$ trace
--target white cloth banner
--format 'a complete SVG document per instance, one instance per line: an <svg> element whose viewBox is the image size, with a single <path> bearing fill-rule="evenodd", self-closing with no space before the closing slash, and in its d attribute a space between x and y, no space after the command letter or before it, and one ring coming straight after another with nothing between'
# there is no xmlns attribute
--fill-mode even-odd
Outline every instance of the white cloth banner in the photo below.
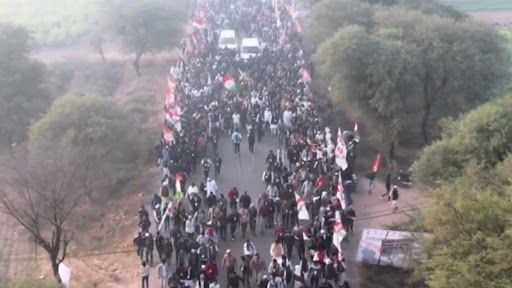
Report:
<svg viewBox="0 0 512 288"><path fill-rule="evenodd" d="M71 287L70 286L71 274L71 269L62 263L60 263L58 268L58 272L61 279L63 285L67 288Z"/></svg>

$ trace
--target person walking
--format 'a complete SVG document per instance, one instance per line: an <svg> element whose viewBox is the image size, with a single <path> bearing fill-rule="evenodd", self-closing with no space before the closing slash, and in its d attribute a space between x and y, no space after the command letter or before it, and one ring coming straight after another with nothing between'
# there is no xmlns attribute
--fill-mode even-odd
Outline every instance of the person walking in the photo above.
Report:
<svg viewBox="0 0 512 288"><path fill-rule="evenodd" d="M387 195L388 197L388 202L390 199L391 183L391 174L388 173L387 177L386 175L385 184L386 192L382 194L381 193L381 198L385 198L383 197Z"/></svg>
<svg viewBox="0 0 512 288"><path fill-rule="evenodd" d="M240 222L240 217L238 212L236 209L232 209L232 210L228 217L228 221L230 228L231 236L231 240L235 241L235 236L236 229L238 225Z"/></svg>
<svg viewBox="0 0 512 288"><path fill-rule="evenodd" d="M235 273L235 269L237 265L237 261L236 257L232 254L230 249L227 249L224 255L222 263L222 267L226 269L226 274L228 279L229 279L229 275Z"/></svg>
<svg viewBox="0 0 512 288"><path fill-rule="evenodd" d="M240 206L246 209L249 209L250 206L252 201L251 202L251 197L249 196L247 191L244 191L244 194L240 196L239 200L240 204Z"/></svg>
<svg viewBox="0 0 512 288"><path fill-rule="evenodd" d="M148 265L147 265L145 261L142 261L141 263L140 272L141 276L142 288L149 288L149 281L150 269Z"/></svg>
<svg viewBox="0 0 512 288"><path fill-rule="evenodd" d="M153 266L153 258L154 244L154 240L153 235L149 232L148 231L145 235L145 250L146 262L149 262L151 266L152 264Z"/></svg>
<svg viewBox="0 0 512 288"><path fill-rule="evenodd" d="M248 209L249 215L249 222L250 230L253 234L253 236L256 236L256 220L258 213L258 212L254 204L252 203L251 203Z"/></svg>
<svg viewBox="0 0 512 288"><path fill-rule="evenodd" d="M222 164L223 163L222 158L218 155L217 155L214 160L215 172L215 178L216 178L221 174L221 170Z"/></svg>
<svg viewBox="0 0 512 288"><path fill-rule="evenodd" d="M242 282L246 287L250 287L250 282L252 271L250 266L250 262L248 258L244 255L242 255L241 257L240 255L241 262L240 266L240 270L242 274Z"/></svg>
<svg viewBox="0 0 512 288"><path fill-rule="evenodd" d="M270 250L270 255L272 259L280 259L283 254L283 249L282 245L279 240L275 240L271 245Z"/></svg>
<svg viewBox="0 0 512 288"><path fill-rule="evenodd" d="M397 186L395 185L393 188L393 189L390 194L391 202L393 211L394 213L397 209L398 211L398 204L397 202L399 198L399 190Z"/></svg>
<svg viewBox="0 0 512 288"><path fill-rule="evenodd" d="M262 279L265 269L265 262L258 253L255 253L251 261L251 266L254 272L254 275L256 279L256 283L257 283Z"/></svg>
<svg viewBox="0 0 512 288"><path fill-rule="evenodd" d="M248 138L248 144L250 153L254 153L255 136L254 129L250 129L248 133L247 140Z"/></svg>
<svg viewBox="0 0 512 288"><path fill-rule="evenodd" d="M245 234L250 221L250 217L248 209L246 209L242 207L240 207L239 211L240 223L242 235L242 238L245 238Z"/></svg>
<svg viewBox="0 0 512 288"><path fill-rule="evenodd" d="M346 217L347 219L346 224L347 222L347 233L353 233L353 226L354 220L356 216L356 213L352 205L351 204L345 212Z"/></svg>
<svg viewBox="0 0 512 288"><path fill-rule="evenodd" d="M211 160L205 157L205 158L202 159L201 164L203 167L204 180L205 179L207 179L209 175L210 167L212 163L211 164Z"/></svg>
<svg viewBox="0 0 512 288"><path fill-rule="evenodd" d="M234 187L228 192L229 205L231 209L236 209L237 207L237 205L239 194L238 188Z"/></svg>
<svg viewBox="0 0 512 288"><path fill-rule="evenodd" d="M157 276L159 280L160 284L160 288L166 288L167 278L167 269L166 260L164 259L162 259L160 264L157 267Z"/></svg>
<svg viewBox="0 0 512 288"><path fill-rule="evenodd" d="M376 177L376 172L371 171L367 174L368 182L369 180L368 189L368 194L371 195L375 185L374 181Z"/></svg>
<svg viewBox="0 0 512 288"><path fill-rule="evenodd" d="M242 136L238 131L238 129L235 129L231 136L231 140L234 145L234 150L235 154L241 153L240 152L240 144L242 141Z"/></svg>

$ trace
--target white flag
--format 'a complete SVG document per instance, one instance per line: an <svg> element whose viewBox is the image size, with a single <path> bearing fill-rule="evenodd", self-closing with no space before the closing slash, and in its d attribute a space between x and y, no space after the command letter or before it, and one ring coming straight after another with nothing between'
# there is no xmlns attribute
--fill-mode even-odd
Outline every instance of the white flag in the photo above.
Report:
<svg viewBox="0 0 512 288"><path fill-rule="evenodd" d="M310 220L309 214L306 207L304 202L300 196L296 193L295 194L297 204L298 218L300 220Z"/></svg>
<svg viewBox="0 0 512 288"><path fill-rule="evenodd" d="M337 165L343 170L345 170L348 166L346 160L347 151L346 147L341 131L341 129L338 129L337 146L336 145L335 156L335 160Z"/></svg>

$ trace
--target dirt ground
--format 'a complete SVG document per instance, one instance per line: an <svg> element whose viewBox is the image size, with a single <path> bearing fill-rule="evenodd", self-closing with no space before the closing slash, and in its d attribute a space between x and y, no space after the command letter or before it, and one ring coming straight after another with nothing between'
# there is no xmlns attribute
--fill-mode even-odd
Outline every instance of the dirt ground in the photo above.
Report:
<svg viewBox="0 0 512 288"><path fill-rule="evenodd" d="M153 193L154 178L159 176L159 172L149 162L138 181L131 183L124 190L109 196L108 200L94 208L83 206L79 212L80 229L71 245L69 255L65 263L72 271L72 279L73 287L99 287L104 288L133 287L135 276L133 271L137 271L138 263L133 261L124 261L134 252L132 242L137 220L137 210L144 196ZM39 58L51 68L69 73L64 82L69 80L61 94L94 94L114 99L137 118L140 124L154 131L155 144L159 138L158 129L164 119L161 111L166 74L173 61L173 53L146 55L141 60L143 76L137 78L131 64L132 60L131 56L113 51L106 51L107 63L103 65L97 55L88 50L66 48L59 51L44 51L36 53L35 57ZM52 273L47 261L47 256L41 248L37 249L30 241L28 234L11 219L0 213L0 276L0 280L24 278L52 279ZM98 84L98 74L109 76L109 81ZM152 147L148 147L149 154Z"/></svg>

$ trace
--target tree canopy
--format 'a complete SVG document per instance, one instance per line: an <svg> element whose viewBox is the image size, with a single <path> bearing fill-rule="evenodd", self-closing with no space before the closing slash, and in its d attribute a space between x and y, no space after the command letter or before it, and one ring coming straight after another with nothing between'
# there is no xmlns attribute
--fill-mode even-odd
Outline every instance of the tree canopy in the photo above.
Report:
<svg viewBox="0 0 512 288"><path fill-rule="evenodd" d="M472 162L483 170L491 169L499 163L503 161L512 150L512 100L512 94L504 98L482 105L457 121L450 124L446 129L442 139L425 148L420 158L415 164L416 178L422 185L429 186L441 182L448 182L459 176L463 175L466 165Z"/></svg>
<svg viewBox="0 0 512 288"><path fill-rule="evenodd" d="M31 122L39 118L41 114L45 112L49 105L50 101L46 85L46 71L44 65L28 57L32 47L32 40L28 32L23 28L6 24L0 24L0 131L4 144L10 148L13 143L24 140L26 136L27 129Z"/></svg>
<svg viewBox="0 0 512 288"><path fill-rule="evenodd" d="M331 36L340 28L349 25L358 25L370 30L375 24L373 17L375 10L375 8L367 3L356 0L323 0L312 6L311 16L309 20L309 24L305 28L305 35L314 45L318 45Z"/></svg>
<svg viewBox="0 0 512 288"><path fill-rule="evenodd" d="M29 132L29 147L31 152L43 151L56 147L62 147L62 149L80 149L77 151L86 151L89 161L94 168L99 178L94 184L110 188L117 183L129 180L137 171L138 165L147 158L146 150L150 146L146 132L134 123L133 119L112 101L97 97L85 96L66 96L55 101L47 114L37 122L32 125Z"/></svg>
<svg viewBox="0 0 512 288"><path fill-rule="evenodd" d="M107 3L106 12L104 16L103 22L106 28L119 42L124 49L135 54L134 66L138 75L140 75L140 66L139 61L143 54L150 52L157 52L165 49L174 47L181 37L183 29L183 24L186 18L186 10L184 10L187 5L181 5L183 1L178 1L177 3L159 0L145 0L143 1L113 1L113 3Z"/></svg>
<svg viewBox="0 0 512 288"><path fill-rule="evenodd" d="M460 21L435 15L429 15L401 8L392 8L376 12L377 25L371 32L359 26L348 26L342 28L320 46L313 57L322 78L332 87L331 97L340 102L352 105L341 105L350 109L355 106L362 115L376 114L376 121L382 124L381 132L397 142L420 137L427 144L430 137L437 134L435 126L440 119L447 116L456 116L492 98L495 90L507 78L508 56L505 51L502 39L494 29L471 21Z"/></svg>
<svg viewBox="0 0 512 288"><path fill-rule="evenodd" d="M470 164L466 169L464 175L437 189L431 195L429 205L424 212L425 228L432 232L434 238L426 246L430 255L428 259L419 270L426 279L427 285L432 288L459 287L510 287L512 283L512 263L509 258L512 250L512 186L512 157L508 157L496 167L486 170Z"/></svg>

